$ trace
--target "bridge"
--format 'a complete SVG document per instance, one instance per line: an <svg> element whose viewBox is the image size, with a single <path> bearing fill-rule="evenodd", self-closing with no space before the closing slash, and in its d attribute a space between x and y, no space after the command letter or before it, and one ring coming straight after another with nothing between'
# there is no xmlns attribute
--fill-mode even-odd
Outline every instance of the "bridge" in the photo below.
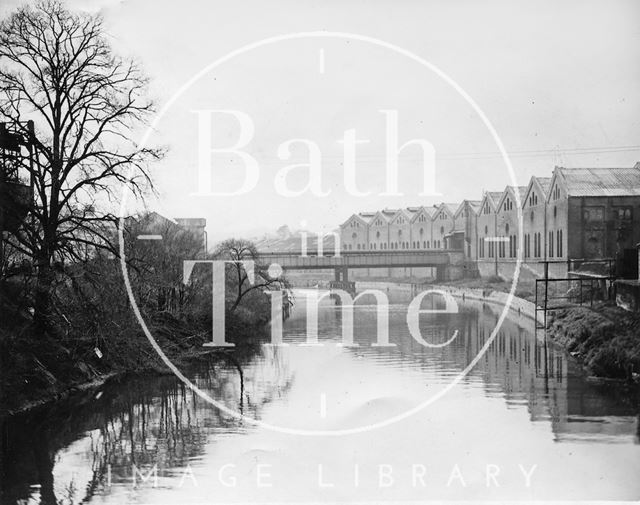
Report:
<svg viewBox="0 0 640 505"><path fill-rule="evenodd" d="M285 270L335 270L335 282L348 282L348 270L358 268L393 268L404 267L408 268L429 267L436 268L436 279L442 281L456 277L452 270L463 268L464 254L462 250L439 250L381 251L355 251L342 252L337 256L330 252L323 256L308 254L303 256L301 252L259 252L260 257L267 263L280 265Z"/></svg>

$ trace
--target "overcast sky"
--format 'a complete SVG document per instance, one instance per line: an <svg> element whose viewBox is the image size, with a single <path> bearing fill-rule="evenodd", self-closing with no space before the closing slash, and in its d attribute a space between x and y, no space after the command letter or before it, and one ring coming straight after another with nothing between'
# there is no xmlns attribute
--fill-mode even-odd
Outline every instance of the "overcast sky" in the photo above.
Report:
<svg viewBox="0 0 640 505"><path fill-rule="evenodd" d="M303 219L313 229L335 227L354 211L480 198L482 190L499 190L512 183L492 135L466 100L449 84L431 70L394 51L361 41L336 38L308 37L266 45L233 58L202 76L175 101L160 121L150 142L169 146L167 158L154 169L162 201L149 204L171 216L207 217L212 238L260 233L286 223L295 229ZM625 1L337 1L303 1L127 0L72 0L72 7L103 13L110 38L117 50L139 58L152 81L151 91L160 108L194 75L231 51L266 38L291 33L319 31L346 32L379 39L405 49L434 65L461 87L484 112L511 155L518 184L525 186L531 175L550 176L554 166L632 166L640 157L640 1ZM196 109L233 109L250 115L256 130L245 151L257 158L261 177L255 189L241 197L193 196L198 188L198 129ZM436 155L436 197L418 196L423 187L421 149L415 146L403 150L399 167L401 197L384 196L385 158L385 117L379 110L397 110L400 143L419 137L433 144ZM322 186L330 195L283 198L274 191L275 174L288 164L305 162L309 155L302 145L293 146L290 161L278 159L278 145L292 138L310 139L320 147L322 158ZM367 197L353 197L345 190L342 145L336 142L351 128L370 143L358 145L356 162L358 190L371 192ZM214 188L231 191L241 185L244 176L243 161L233 156L214 156ZM214 119L213 145L221 147L237 141L239 126L231 117ZM305 186L305 170L294 170L287 181L293 190ZM3 12L18 3L5 0Z"/></svg>

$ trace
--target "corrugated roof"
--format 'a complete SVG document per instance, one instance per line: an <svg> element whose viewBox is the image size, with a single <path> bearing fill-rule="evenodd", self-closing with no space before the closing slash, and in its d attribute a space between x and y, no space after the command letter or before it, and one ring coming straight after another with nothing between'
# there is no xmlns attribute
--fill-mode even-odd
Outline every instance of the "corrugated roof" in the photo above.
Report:
<svg viewBox="0 0 640 505"><path fill-rule="evenodd" d="M456 211L456 214L460 213L467 205L470 207L473 212L478 213L479 213L481 207L482 201L478 200L463 200L458 207Z"/></svg>
<svg viewBox="0 0 640 505"><path fill-rule="evenodd" d="M399 213L403 215L406 219L410 221L413 216L413 213L408 210L403 208L404 209L399 209L396 214Z"/></svg>
<svg viewBox="0 0 640 505"><path fill-rule="evenodd" d="M368 223L370 223L375 215L378 213L376 212L362 212L358 214L362 219Z"/></svg>
<svg viewBox="0 0 640 505"><path fill-rule="evenodd" d="M488 192L486 193L492 200L496 205L498 201L499 201L503 193L502 191L498 192Z"/></svg>
<svg viewBox="0 0 640 505"><path fill-rule="evenodd" d="M507 186L504 191L499 198L494 201L497 205L502 199L505 195L508 189L510 189L515 193L513 194L518 194L521 202L522 202L525 196L527 188L527 186Z"/></svg>
<svg viewBox="0 0 640 505"><path fill-rule="evenodd" d="M546 198L546 196L550 189L552 177L539 177L535 176L536 181L539 183L543 190Z"/></svg>
<svg viewBox="0 0 640 505"><path fill-rule="evenodd" d="M569 196L640 196L640 168L566 168L558 167L556 170L565 182Z"/></svg>
<svg viewBox="0 0 640 505"><path fill-rule="evenodd" d="M455 214L456 211L460 205L460 203L445 203L441 204L444 205L449 211L452 215Z"/></svg>

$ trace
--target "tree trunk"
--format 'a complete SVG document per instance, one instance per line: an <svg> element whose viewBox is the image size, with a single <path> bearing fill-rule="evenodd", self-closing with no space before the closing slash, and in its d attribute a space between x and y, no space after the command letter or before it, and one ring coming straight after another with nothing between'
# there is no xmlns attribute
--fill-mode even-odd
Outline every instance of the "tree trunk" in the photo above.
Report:
<svg viewBox="0 0 640 505"><path fill-rule="evenodd" d="M49 255L44 251L37 256L37 277L34 301L34 321L37 333L42 333L50 331L51 302L51 291L54 279L54 274Z"/></svg>

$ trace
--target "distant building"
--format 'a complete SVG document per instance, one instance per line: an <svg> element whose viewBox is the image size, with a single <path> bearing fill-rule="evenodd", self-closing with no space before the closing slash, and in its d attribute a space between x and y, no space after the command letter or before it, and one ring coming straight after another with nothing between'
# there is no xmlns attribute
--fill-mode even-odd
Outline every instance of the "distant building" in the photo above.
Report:
<svg viewBox="0 0 640 505"><path fill-rule="evenodd" d="M432 241L434 249L441 249L454 248L459 249L460 244L451 244L453 238L452 234L455 227L455 223L454 214L460 204L442 203L437 208L432 221Z"/></svg>
<svg viewBox="0 0 640 505"><path fill-rule="evenodd" d="M556 167L551 180L551 188L547 201L547 225L550 244L555 241L554 247L550 247L555 259L589 259L616 258L624 262L631 262L636 253L635 245L640 241L640 163L632 168L579 168L571 169Z"/></svg>
<svg viewBox="0 0 640 505"><path fill-rule="evenodd" d="M455 233L462 233L464 241L464 248L466 257L470 260L476 260L478 256L477 245L477 220L481 209L482 201L478 200L464 200L460 205L454 215Z"/></svg>
<svg viewBox="0 0 640 505"><path fill-rule="evenodd" d="M432 219L436 209L424 207L416 207L408 209L414 213L410 223L411 227L411 244L413 249L428 249L431 247L432 235Z"/></svg>
<svg viewBox="0 0 640 505"><path fill-rule="evenodd" d="M198 253L204 255L207 250L206 218L180 218L170 219L156 212L150 212L138 217L128 219L128 227L135 227L137 233L164 235L174 235L187 233L192 237L196 239L199 245L199 249Z"/></svg>
<svg viewBox="0 0 640 505"><path fill-rule="evenodd" d="M523 239L524 243L523 258L528 262L531 258L546 259L551 253L548 246L550 244L546 224L547 220L546 215L546 203L551 183L551 178L531 177L522 199L522 205ZM516 247L517 245L518 238L516 238Z"/></svg>
<svg viewBox="0 0 640 505"><path fill-rule="evenodd" d="M192 233L192 235L200 240L202 245L201 250L203 254L206 254L208 246L206 227L207 222L205 218L175 218L175 222L182 228L187 230Z"/></svg>
<svg viewBox="0 0 640 505"><path fill-rule="evenodd" d="M481 204L479 213L477 219L477 244L478 256L477 254L478 268L482 275L488 275L495 274L495 242L490 240L496 236L497 218L497 206L502 194L501 192L485 192Z"/></svg>
<svg viewBox="0 0 640 505"><path fill-rule="evenodd" d="M411 225L410 225L413 215L408 209L398 209L389 222L389 234L391 245L391 249L396 249L405 250L410 248L411 242Z"/></svg>
<svg viewBox="0 0 640 505"><path fill-rule="evenodd" d="M369 235L369 223L367 219L357 214L353 214L347 221L340 226L340 242L343 251L358 251L368 249Z"/></svg>
<svg viewBox="0 0 640 505"><path fill-rule="evenodd" d="M455 250L464 252L468 264L474 263L482 276L497 275L512 278L519 253L523 259L526 275L541 276L546 262L552 275L565 275L569 267L569 261L610 259L632 276L637 275L637 253L636 244L640 243L640 163L628 168L555 168L551 177L532 177L527 186L508 186L499 192L485 192L480 200L466 200L459 204L442 203L431 207L411 207L403 209L391 209L352 215L341 227L343 250Z"/></svg>
<svg viewBox="0 0 640 505"><path fill-rule="evenodd" d="M389 218L382 212L379 211L374 213L369 222L369 239L370 249L377 250L375 251L388 249L389 239Z"/></svg>

